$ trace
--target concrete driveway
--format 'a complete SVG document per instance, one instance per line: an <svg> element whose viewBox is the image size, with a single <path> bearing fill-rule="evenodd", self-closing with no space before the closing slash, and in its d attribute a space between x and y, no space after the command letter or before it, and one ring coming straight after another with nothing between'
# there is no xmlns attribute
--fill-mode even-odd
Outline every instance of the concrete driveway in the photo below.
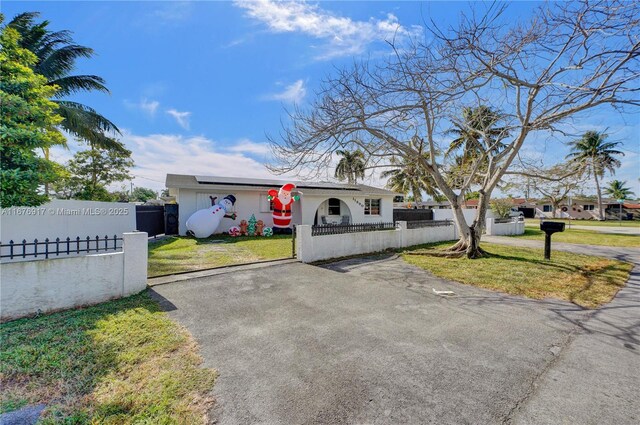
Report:
<svg viewBox="0 0 640 425"><path fill-rule="evenodd" d="M221 424L385 423L486 424L536 421L525 408L538 391L537 386L561 360L563 353L592 314L562 301L536 301L499 294L441 280L392 256L340 262L324 268L296 263L222 272L218 274L154 287L153 291L173 317L189 329L200 344L206 366L216 368L220 375L214 390L217 402L210 419ZM612 400L611 424L636 423L638 389L630 389L625 396ZM637 355L637 345L621 332L612 341ZM455 290L456 297L444 298L433 293L433 288ZM638 371L626 371L630 379Z"/></svg>

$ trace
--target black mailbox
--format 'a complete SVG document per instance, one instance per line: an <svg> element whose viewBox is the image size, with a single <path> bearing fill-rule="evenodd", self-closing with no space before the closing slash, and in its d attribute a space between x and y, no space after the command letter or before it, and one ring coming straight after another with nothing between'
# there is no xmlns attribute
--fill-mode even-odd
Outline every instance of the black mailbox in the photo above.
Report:
<svg viewBox="0 0 640 425"><path fill-rule="evenodd" d="M564 231L565 225L566 224L562 222L558 222L544 221L545 222L541 222L540 227L541 230L550 235L551 234Z"/></svg>
<svg viewBox="0 0 640 425"><path fill-rule="evenodd" d="M540 229L545 232L545 245L544 256L546 260L550 260L551 250L551 234L558 232L563 232L565 228L565 223L561 222L543 221L540 225Z"/></svg>

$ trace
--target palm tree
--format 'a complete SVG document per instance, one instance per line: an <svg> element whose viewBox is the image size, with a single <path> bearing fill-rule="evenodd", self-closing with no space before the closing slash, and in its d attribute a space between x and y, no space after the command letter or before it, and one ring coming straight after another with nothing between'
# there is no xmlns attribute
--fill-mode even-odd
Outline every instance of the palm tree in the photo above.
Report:
<svg viewBox="0 0 640 425"><path fill-rule="evenodd" d="M380 177L388 179L387 186L390 190L407 195L411 193L415 202L418 203L422 201L422 191L435 198L438 194L435 182L428 172L418 165L418 161L405 157L399 161L396 157L392 157L390 162L395 168L382 172ZM424 151L424 144L421 138L414 137L409 143L411 147L417 152L417 157L421 156L429 161L429 154Z"/></svg>
<svg viewBox="0 0 640 425"><path fill-rule="evenodd" d="M624 200L629 198L634 194L629 187L625 187L626 181L613 180L609 183L608 187L604 187L604 193L616 199L620 199Z"/></svg>
<svg viewBox="0 0 640 425"><path fill-rule="evenodd" d="M596 185L598 208L598 215L600 220L604 220L604 215L602 209L602 196L599 179L603 178L607 170L615 175L615 169L621 166L621 162L615 156L624 156L624 153L615 149L622 142L606 142L608 135L601 132L593 131L587 131L582 137L569 143L572 151L566 156L571 162L577 166L580 172L584 173L588 176L593 176Z"/></svg>
<svg viewBox="0 0 640 425"><path fill-rule="evenodd" d="M65 97L79 92L94 91L109 93L103 78L93 75L70 75L74 68L76 60L80 58L90 58L94 53L93 49L75 44L69 31L61 31L53 32L47 29L49 22L35 23L35 19L40 15L36 12L28 12L17 15L8 25L18 31L21 35L20 46L29 50L37 56L38 60L33 68L35 72L47 78L48 84L58 86L58 90L53 100L58 104L57 113L64 118L60 125L62 129L81 140L88 142L94 148L113 150L121 152L127 151L124 145L107 134L121 134L117 126L112 122L87 105L63 99ZM49 156L47 151L44 156Z"/></svg>
<svg viewBox="0 0 640 425"><path fill-rule="evenodd" d="M503 116L489 107L482 105L474 108L470 107L463 108L461 121L453 121L453 127L447 132L456 136L445 152L445 156L453 157L453 162L446 177L454 188L461 187L466 178L476 166L476 162L484 155L491 156L500 152L506 145L501 142L508 134L506 129L497 125ZM488 166L488 158L485 158L479 166L479 174L472 183L481 184L481 174Z"/></svg>
<svg viewBox="0 0 640 425"><path fill-rule="evenodd" d="M506 146L501 141L507 135L505 129L496 125L502 118L501 114L493 110L487 106L479 106L474 108L470 107L463 108L462 115L462 121L453 123L454 127L447 132L457 136L451 143L445 154L447 156L456 151L462 149L461 157L465 163L480 157L483 153L498 152Z"/></svg>
<svg viewBox="0 0 640 425"><path fill-rule="evenodd" d="M356 184L358 178L364 178L366 165L364 153L358 149L354 151L338 150L335 152L342 157L338 163L335 170L335 177L342 181L347 180L349 184Z"/></svg>

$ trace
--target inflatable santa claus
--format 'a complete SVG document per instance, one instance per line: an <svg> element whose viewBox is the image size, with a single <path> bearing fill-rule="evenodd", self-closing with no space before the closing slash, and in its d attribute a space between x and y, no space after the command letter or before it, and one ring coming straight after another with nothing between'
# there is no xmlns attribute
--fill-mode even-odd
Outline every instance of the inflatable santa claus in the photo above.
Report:
<svg viewBox="0 0 640 425"><path fill-rule="evenodd" d="M278 190L272 189L268 191L268 200L274 202L274 207L272 215L273 221L273 233L286 233L291 232L289 228L291 223L292 214L291 210L293 202L300 199L298 195L292 196L292 192L296 186L291 183L287 183Z"/></svg>

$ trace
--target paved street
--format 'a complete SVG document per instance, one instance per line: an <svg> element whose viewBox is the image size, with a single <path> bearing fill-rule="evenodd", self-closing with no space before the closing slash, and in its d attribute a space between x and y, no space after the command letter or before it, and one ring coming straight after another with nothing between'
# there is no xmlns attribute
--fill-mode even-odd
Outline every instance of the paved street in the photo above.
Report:
<svg viewBox="0 0 640 425"><path fill-rule="evenodd" d="M214 391L217 401L210 418L222 424L271 423L562 423L636 423L640 417L637 401L640 397L638 368L639 354L637 273L632 286L624 290L615 302L596 314L565 302L551 300L537 301L496 293L439 279L392 256L344 261L323 268L296 263L229 271L152 288L173 317L188 328L199 342L206 366L215 368L221 373ZM456 291L457 296L448 298L436 295L432 289Z"/></svg>
<svg viewBox="0 0 640 425"><path fill-rule="evenodd" d="M578 225L571 223L567 228L573 229L586 230L594 231L602 233L622 234L635 235L640 235L640 228L636 227L626 227L622 226L618 227L608 226L590 226Z"/></svg>

